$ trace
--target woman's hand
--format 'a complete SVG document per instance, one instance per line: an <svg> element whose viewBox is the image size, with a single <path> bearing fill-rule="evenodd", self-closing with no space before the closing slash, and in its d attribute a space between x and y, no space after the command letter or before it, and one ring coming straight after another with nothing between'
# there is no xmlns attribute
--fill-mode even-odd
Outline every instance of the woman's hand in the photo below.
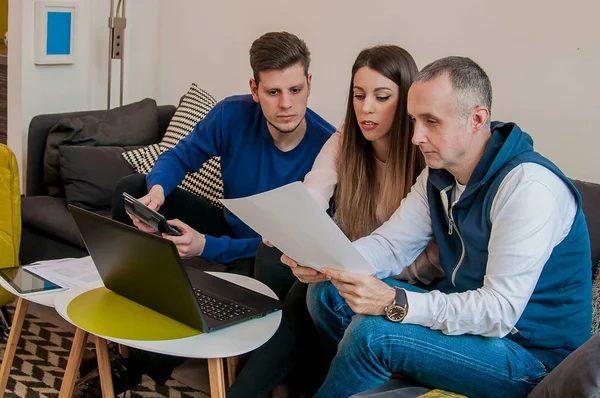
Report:
<svg viewBox="0 0 600 398"><path fill-rule="evenodd" d="M287 256L284 253L281 257L282 262L290 267L292 272L301 282L306 283L313 283L322 282L328 280L329 278L320 272L312 268L299 265L296 261Z"/></svg>

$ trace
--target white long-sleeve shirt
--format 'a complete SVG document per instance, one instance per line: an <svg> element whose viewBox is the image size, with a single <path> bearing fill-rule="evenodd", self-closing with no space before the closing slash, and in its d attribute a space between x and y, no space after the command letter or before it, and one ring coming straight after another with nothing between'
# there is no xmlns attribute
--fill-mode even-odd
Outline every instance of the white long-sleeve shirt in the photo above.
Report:
<svg viewBox="0 0 600 398"><path fill-rule="evenodd" d="M334 189L338 181L337 168L337 162L338 156L342 142L342 135L338 129L328 140L323 146L316 159L310 172L306 175L303 183L307 189L323 210L327 210L329 206L329 202L334 193ZM381 185L385 178L386 164L375 157L376 173L377 182ZM386 220L386 216L383 212L382 197L378 201L376 209L376 219L380 225Z"/></svg>
<svg viewBox="0 0 600 398"><path fill-rule="evenodd" d="M567 184L545 167L532 163L524 163L512 170L503 180L492 203L490 218L492 224L485 277L481 288L460 293L447 294L437 291L425 293L407 292L409 310L403 322L425 326L450 335L471 334L502 337L510 332L519 319L529 300L543 268L553 249L568 235L577 210L576 200ZM426 188L429 169L425 169L399 208L388 221L370 235L353 242L355 246L377 271L376 276L381 278L398 275L418 257L433 235Z"/></svg>
<svg viewBox="0 0 600 398"><path fill-rule="evenodd" d="M337 130L328 140L322 148L316 159L310 172L306 175L303 183L307 189L319 205L325 212L329 207L329 201L333 195L335 186L338 182L337 167L337 162L338 156L342 142L342 136L340 130ZM433 241L417 260L404 269L396 278L413 284L419 281L423 283L430 283L434 278L443 276L444 273L437 259L437 246ZM379 184L383 183L385 176L385 163L375 159L376 163L376 177ZM376 210L376 219L380 225L385 222L387 216L383 213L382 198L379 198Z"/></svg>

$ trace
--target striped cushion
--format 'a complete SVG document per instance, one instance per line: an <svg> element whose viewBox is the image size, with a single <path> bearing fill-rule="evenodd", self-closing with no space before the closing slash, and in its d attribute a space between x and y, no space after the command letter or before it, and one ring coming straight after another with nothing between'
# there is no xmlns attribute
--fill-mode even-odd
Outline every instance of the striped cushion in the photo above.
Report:
<svg viewBox="0 0 600 398"><path fill-rule="evenodd" d="M151 170L160 154L176 145L179 141L190 133L198 122L203 119L210 110L216 103L215 99L207 92L199 88L196 84L192 84L189 90L183 98L172 119L161 142L150 146L122 153L123 158L139 173L146 174ZM223 197L223 188L219 157L213 157L204 163L200 170L187 174L179 187L205 198L218 207L223 207L218 199Z"/></svg>

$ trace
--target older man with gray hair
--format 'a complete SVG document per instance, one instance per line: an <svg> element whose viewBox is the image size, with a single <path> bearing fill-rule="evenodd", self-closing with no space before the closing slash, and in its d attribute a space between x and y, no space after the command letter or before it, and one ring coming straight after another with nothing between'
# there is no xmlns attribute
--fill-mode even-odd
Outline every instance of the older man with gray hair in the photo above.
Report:
<svg viewBox="0 0 600 398"><path fill-rule="evenodd" d="M319 273L283 257L300 280L311 283L308 296L309 310L333 359L329 373L316 397L344 397L384 384L396 371L423 385L476 397L525 397L546 374L589 338L591 318L591 277L589 238L578 191L555 165L535 151L531 137L513 123L490 122L492 91L489 79L483 69L469 58L449 57L431 63L420 72L408 94L408 110L414 122L413 144L418 145L428 165L400 207L387 222L369 236L355 241L354 245L377 270L375 276L360 276L325 268ZM445 274L426 285L418 279L411 284L402 281L402 271L415 260L432 238L438 242L440 263ZM432 275L439 275L439 269L431 269Z"/></svg>

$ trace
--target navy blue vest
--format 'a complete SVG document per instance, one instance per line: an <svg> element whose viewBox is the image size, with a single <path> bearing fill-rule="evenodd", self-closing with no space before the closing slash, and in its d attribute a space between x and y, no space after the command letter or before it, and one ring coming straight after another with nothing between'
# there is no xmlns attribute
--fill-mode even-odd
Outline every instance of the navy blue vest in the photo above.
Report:
<svg viewBox="0 0 600 398"><path fill-rule="evenodd" d="M535 356L550 370L590 337L591 317L591 259L589 236L584 216L582 212L580 194L567 177L551 162L533 150L532 139L512 123L493 123L491 138L483 157L476 167L461 197L452 209L453 227L446 213L452 203L451 194L456 179L445 170L430 170L427 190L434 235L440 248L440 261L446 275L426 288L448 293L472 290L482 287L488 258L488 245L492 226L489 216L493 200L504 177L519 164L530 162L542 165L557 175L570 187L577 202L577 212L570 232L564 240L554 248L544 267L530 300L514 329L507 337L529 350Z"/></svg>

